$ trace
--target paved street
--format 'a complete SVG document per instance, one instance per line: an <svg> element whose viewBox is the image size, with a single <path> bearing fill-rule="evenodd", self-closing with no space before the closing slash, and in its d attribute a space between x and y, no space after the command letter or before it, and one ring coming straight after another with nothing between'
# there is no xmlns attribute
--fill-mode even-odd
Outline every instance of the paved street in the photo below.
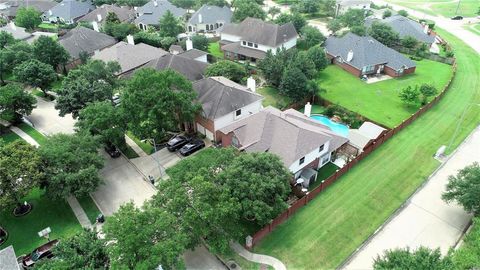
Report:
<svg viewBox="0 0 480 270"><path fill-rule="evenodd" d="M199 246L193 251L188 250L184 255L184 259L185 263L187 269L192 270L225 270L227 269L223 263L222 263L203 246Z"/></svg>
<svg viewBox="0 0 480 270"><path fill-rule="evenodd" d="M404 247L416 248L420 246L426 246L432 248L440 248L443 254L447 253L449 248L453 246L461 236L471 218L458 204L447 204L440 198L448 181L448 176L455 174L461 169L475 161L480 162L480 126L474 132L431 177L424 187L410 199L406 207L375 235L373 239L356 254L343 269L371 269L374 258L385 250Z"/></svg>
<svg viewBox="0 0 480 270"><path fill-rule="evenodd" d="M74 133L74 126L75 120L69 114L64 117L60 117L57 110L55 108L55 102L48 102L43 99L39 97L36 97L37 101L36 108L33 110L31 115L26 118L33 123L34 127L42 133L48 135L59 133L63 133L70 134Z"/></svg>
<svg viewBox="0 0 480 270"><path fill-rule="evenodd" d="M131 160L140 171L146 176L151 175L156 179L160 178L160 170L162 171L162 177L165 176L164 170L176 164L181 159L179 154L170 152L165 148L164 148L148 156L144 156L132 159ZM161 165L161 169L159 170L158 161Z"/></svg>

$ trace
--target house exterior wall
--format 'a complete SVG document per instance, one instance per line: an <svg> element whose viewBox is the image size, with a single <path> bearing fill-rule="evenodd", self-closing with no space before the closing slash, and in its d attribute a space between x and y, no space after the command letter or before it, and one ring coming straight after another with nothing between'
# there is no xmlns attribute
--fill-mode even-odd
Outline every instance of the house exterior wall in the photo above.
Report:
<svg viewBox="0 0 480 270"><path fill-rule="evenodd" d="M392 77L401 77L401 76L414 73L416 69L416 67L412 67L404 70L403 74L397 74L395 70L387 66L385 66L384 73Z"/></svg>
<svg viewBox="0 0 480 270"><path fill-rule="evenodd" d="M335 64L339 66L343 69L357 77L360 77L361 75L361 70L358 69L348 64L343 62L339 62L336 58L333 58L333 64ZM330 57L332 57L331 55Z"/></svg>
<svg viewBox="0 0 480 270"><path fill-rule="evenodd" d="M198 115L195 117L195 121L196 125L195 124L196 130L197 132L202 134L206 136L211 140L214 140L214 136L213 135L215 131L215 126L213 121L209 119L203 117L203 116Z"/></svg>
<svg viewBox="0 0 480 270"><path fill-rule="evenodd" d="M215 31L223 25L226 23L222 21L217 21L217 22L207 24L212 27L214 28L212 30L209 26L209 30L207 30L206 26L208 25L205 23L200 23L194 24L188 23L186 27L186 31L189 32L211 32Z"/></svg>
<svg viewBox="0 0 480 270"><path fill-rule="evenodd" d="M237 42L241 40L241 37L233 35L222 33L221 34L221 40L224 40L232 42Z"/></svg>
<svg viewBox="0 0 480 270"><path fill-rule="evenodd" d="M208 63L207 55L206 54L197 58L195 58L195 60L206 63Z"/></svg>
<svg viewBox="0 0 480 270"><path fill-rule="evenodd" d="M281 48L283 46L286 50L287 48L287 50L296 46L297 42L297 37L295 37L286 42L280 45L278 48Z"/></svg>
<svg viewBox="0 0 480 270"><path fill-rule="evenodd" d="M299 164L300 159L299 159L294 162L288 167L291 172L295 174L295 178L296 177L300 174L302 169L313 162L326 154L329 154L330 150L329 148L329 144L330 142L329 141L324 144L324 148L320 153L319 151L320 145L311 152L306 155L305 154L305 159L303 163ZM317 165L319 164L318 162Z"/></svg>
<svg viewBox="0 0 480 270"><path fill-rule="evenodd" d="M214 122L214 126L215 130L218 130L228 125L237 120L239 120L245 118L245 117L258 112L261 110L262 106L262 100L259 100L255 102L241 108L241 115L237 116L235 115L235 111L232 112L224 116L217 118Z"/></svg>

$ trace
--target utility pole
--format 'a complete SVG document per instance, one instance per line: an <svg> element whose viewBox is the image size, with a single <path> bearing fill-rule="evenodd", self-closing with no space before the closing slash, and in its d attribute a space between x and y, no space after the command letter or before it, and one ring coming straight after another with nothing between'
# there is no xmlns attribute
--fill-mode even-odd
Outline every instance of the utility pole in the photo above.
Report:
<svg viewBox="0 0 480 270"><path fill-rule="evenodd" d="M457 15L461 1L462 0L458 0L458 3L456 8L455 15Z"/></svg>

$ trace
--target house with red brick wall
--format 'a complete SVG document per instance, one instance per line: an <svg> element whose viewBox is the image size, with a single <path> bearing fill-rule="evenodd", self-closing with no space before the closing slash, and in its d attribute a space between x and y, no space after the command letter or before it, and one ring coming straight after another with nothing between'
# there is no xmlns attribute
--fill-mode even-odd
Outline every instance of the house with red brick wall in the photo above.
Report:
<svg viewBox="0 0 480 270"><path fill-rule="evenodd" d="M305 171L310 172L319 168L331 161L332 155L335 151L348 142L348 139L335 133L328 127L310 118L295 110L290 109L283 112L273 107L269 106L259 112L220 129L217 133L217 138L224 147L231 146L247 152L269 152L278 155L281 159L286 167L295 175L295 179L300 178ZM313 181L316 179L304 179L303 187L308 187L309 181Z"/></svg>
<svg viewBox="0 0 480 270"><path fill-rule="evenodd" d="M234 122L256 113L261 110L263 97L253 91L255 87L248 88L232 81L224 77L209 77L193 82L193 89L197 92L198 96L197 100L202 105L202 111L197 116L195 120L195 128L197 132L204 135L209 139L213 141L218 141L217 132L220 129Z"/></svg>
<svg viewBox="0 0 480 270"><path fill-rule="evenodd" d="M398 77L415 72L416 66L415 62L396 51L384 45L370 36L359 36L352 33L349 33L342 37L338 37L332 36L328 38L325 43L325 48L327 56L331 63L336 64L357 77L361 77L365 75L386 74L392 77Z"/></svg>

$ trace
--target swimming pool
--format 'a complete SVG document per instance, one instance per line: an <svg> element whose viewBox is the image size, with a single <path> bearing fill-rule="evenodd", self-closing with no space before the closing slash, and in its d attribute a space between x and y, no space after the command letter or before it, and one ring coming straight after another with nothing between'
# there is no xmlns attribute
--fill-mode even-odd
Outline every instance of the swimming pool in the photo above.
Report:
<svg viewBox="0 0 480 270"><path fill-rule="evenodd" d="M329 127L333 131L338 134L344 137L348 137L349 131L349 127L343 124L337 123L322 115L313 115L309 118L311 118L319 122L324 125Z"/></svg>

